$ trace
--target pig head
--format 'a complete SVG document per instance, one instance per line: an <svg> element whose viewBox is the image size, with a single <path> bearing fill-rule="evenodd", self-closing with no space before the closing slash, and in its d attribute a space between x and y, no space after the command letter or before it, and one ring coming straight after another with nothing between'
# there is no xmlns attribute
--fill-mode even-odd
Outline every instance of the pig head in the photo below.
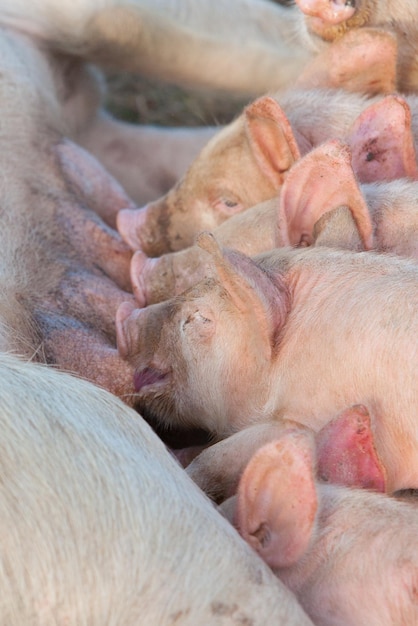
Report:
<svg viewBox="0 0 418 626"><path fill-rule="evenodd" d="M415 418L417 399L413 373L416 369L414 342L416 328L415 303L418 299L416 265L405 260L368 253L337 252L324 248L272 251L254 261L236 252L222 253L210 235L201 235L199 244L212 254L215 275L171 300L139 310L129 304L120 306L117 316L117 338L119 351L135 368L136 400L141 411L165 422L203 426L223 436L263 419L277 419L283 415L317 430L345 407L362 403L376 416L376 446L388 473L388 489L409 487L418 482L417 454L418 434ZM399 398L397 390L400 386L404 390ZM400 449L405 463L400 463ZM399 381L391 386L387 380Z"/></svg>
<svg viewBox="0 0 418 626"><path fill-rule="evenodd" d="M197 233L202 230L211 230L232 216L254 205L275 195L283 182L287 171L300 155L299 150L288 121L280 106L271 98L263 98L251 104L240 117L213 137L203 149L198 157L192 164L184 177L166 196L144 207L141 211L120 211L117 220L118 229L127 243L134 249L140 249L151 256L158 256L168 251L176 251L191 245Z"/></svg>
<svg viewBox="0 0 418 626"><path fill-rule="evenodd" d="M415 535L418 529L418 507L415 501L403 501L374 492L321 483L315 477L317 459L312 438L306 430L285 433L281 438L261 448L247 465L239 485L237 498L232 506L234 522L242 535L272 568L275 573L295 594L314 622L325 626L371 624L385 626L416 623L418 616L415 595L418 555L415 545Z"/></svg>

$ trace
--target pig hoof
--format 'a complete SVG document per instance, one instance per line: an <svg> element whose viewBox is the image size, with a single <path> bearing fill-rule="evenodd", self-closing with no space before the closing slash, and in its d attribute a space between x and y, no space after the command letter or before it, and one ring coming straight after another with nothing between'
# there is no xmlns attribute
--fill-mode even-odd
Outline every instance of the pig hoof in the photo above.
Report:
<svg viewBox="0 0 418 626"><path fill-rule="evenodd" d="M133 292L140 308L147 306L146 282L149 273L156 261L156 259L150 259L142 251L136 251L132 258L130 269L131 280Z"/></svg>
<svg viewBox="0 0 418 626"><path fill-rule="evenodd" d="M117 229L125 242L134 250L142 249L141 242L140 233L146 221L146 213L145 209L123 209L118 212L116 220L117 225Z"/></svg>

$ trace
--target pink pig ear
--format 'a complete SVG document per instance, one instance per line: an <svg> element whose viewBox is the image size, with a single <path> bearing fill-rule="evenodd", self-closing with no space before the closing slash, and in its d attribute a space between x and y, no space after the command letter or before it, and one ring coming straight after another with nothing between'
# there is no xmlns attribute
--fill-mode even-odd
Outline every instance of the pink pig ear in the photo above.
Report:
<svg viewBox="0 0 418 626"><path fill-rule="evenodd" d="M276 335L281 329L288 313L289 301L289 294L283 279L279 276L275 276L274 282L267 273L262 271L252 259L241 253L231 251L224 253L219 246L214 236L208 232L201 232L196 239L197 245L208 252L211 256L220 282L228 294L241 315L245 315L249 324L254 324L258 335L263 338L266 349L270 351L274 345Z"/></svg>
<svg viewBox="0 0 418 626"><path fill-rule="evenodd" d="M283 182L285 174L296 160L300 158L300 154L298 146L289 122L285 114L277 102L269 96L265 96L256 100L245 109L245 126L248 140L256 160L261 170L273 185L275 189L279 189Z"/></svg>
<svg viewBox="0 0 418 626"><path fill-rule="evenodd" d="M348 146L336 140L321 145L310 152L292 167L280 192L278 214L278 246L294 245L312 245L314 224L326 213L340 206L347 206L352 213L365 249L373 248L372 224L368 208L360 190L351 166L351 155Z"/></svg>
<svg viewBox="0 0 418 626"><path fill-rule="evenodd" d="M281 568L290 566L298 561L309 545L314 524L317 507L317 498L314 481L314 456L312 439L306 432L292 432L261 448L253 457L243 473L238 489L234 523L243 537L272 568Z"/></svg>
<svg viewBox="0 0 418 626"><path fill-rule="evenodd" d="M392 180L403 177L418 178L418 171L413 137L411 127L411 113L407 102L400 96L391 95L370 106L357 118L346 140L351 149L352 155L352 166L359 180L365 183L386 180Z"/></svg>
<svg viewBox="0 0 418 626"><path fill-rule="evenodd" d="M370 489L382 492L386 492L386 473L375 449L369 413L363 405L356 405L343 412L325 426L316 436L317 450L317 466L318 478L328 482L345 486Z"/></svg>
<svg viewBox="0 0 418 626"><path fill-rule="evenodd" d="M316 56L305 68L297 80L296 86L306 89L317 88L343 88L347 91L365 93L369 95L380 94L387 94L396 91L397 40L393 34L379 29L367 28L349 30L344 36L335 40Z"/></svg>

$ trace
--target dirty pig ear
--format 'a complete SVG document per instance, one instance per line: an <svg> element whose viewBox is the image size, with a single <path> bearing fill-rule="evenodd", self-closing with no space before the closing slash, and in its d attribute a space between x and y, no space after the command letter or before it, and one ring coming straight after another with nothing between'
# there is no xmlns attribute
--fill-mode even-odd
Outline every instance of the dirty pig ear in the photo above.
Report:
<svg viewBox="0 0 418 626"><path fill-rule="evenodd" d="M238 487L234 524L243 537L273 569L288 567L296 563L308 548L313 530L317 508L317 497L314 480L314 462L313 441L309 434L304 432L286 433L279 439L264 446L252 457L243 474Z"/></svg>
<svg viewBox="0 0 418 626"><path fill-rule="evenodd" d="M300 152L290 124L285 114L277 102L268 96L257 99L244 110L246 134L254 156L261 170L277 190L282 184L286 173L295 161L300 158Z"/></svg>
<svg viewBox="0 0 418 626"><path fill-rule="evenodd" d="M414 142L411 126L411 114L409 106L401 96L390 95L378 102L371 105L363 111L354 123L346 140L351 149L352 155L352 165L358 179L365 183L385 180L388 181L403 177L418 178L418 172Z"/></svg>
<svg viewBox="0 0 418 626"><path fill-rule="evenodd" d="M208 252L211 256L220 282L229 295L240 314L247 316L248 320L255 320L257 325L257 332L270 346L275 325L281 325L283 320L276 321L270 318L265 304L249 281L236 270L221 249L213 235L208 232L201 232L196 240L197 245ZM267 282L265 286L266 290L274 291L274 284L264 276L258 276L259 272L252 260L238 253L236 257L242 259L243 269L254 270L254 275ZM282 307L279 298L277 298L277 308L279 312Z"/></svg>
<svg viewBox="0 0 418 626"><path fill-rule="evenodd" d="M348 146L336 140L321 145L310 152L293 166L286 179L279 196L278 217L278 246L312 245L314 225L323 214L340 206L347 206L351 211L365 249L373 248L372 224L368 208L357 182L351 166L351 154Z"/></svg>

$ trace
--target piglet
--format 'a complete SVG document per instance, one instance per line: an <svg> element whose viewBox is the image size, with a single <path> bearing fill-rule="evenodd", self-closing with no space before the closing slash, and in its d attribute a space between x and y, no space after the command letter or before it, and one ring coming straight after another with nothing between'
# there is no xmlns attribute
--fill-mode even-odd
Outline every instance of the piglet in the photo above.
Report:
<svg viewBox="0 0 418 626"><path fill-rule="evenodd" d="M261 98L252 103L237 120L214 136L190 167L183 180L163 198L152 203L144 209L122 210L117 217L117 227L122 236L132 249L139 249L149 256L157 256L169 251L177 251L192 244L195 236L201 229L213 229L229 219L257 204L278 195L296 161L327 140L339 139L348 143L353 153L353 166L360 181L390 180L404 176L417 178L415 147L418 135L417 121L418 101L415 97L404 98L394 95L368 100L361 96L336 90L313 90L308 93L302 89L280 99L281 105L271 95Z"/></svg>
<svg viewBox="0 0 418 626"><path fill-rule="evenodd" d="M322 144L295 163L289 171L277 198L256 205L224 222L213 231L223 245L252 255L285 245L299 246L322 245L355 250L374 250L418 258L418 219L415 207L415 198L418 188L417 162L412 138L410 110L405 100L397 96L389 96L370 105L356 120L347 136L347 144L335 140ZM210 273L209 262L197 245L152 260L139 250L133 256L131 264L131 280L135 296L140 306L157 302L179 293ZM359 185L359 180L370 184Z"/></svg>
<svg viewBox="0 0 418 626"><path fill-rule="evenodd" d="M277 575L295 594L315 623L324 626L398 626L417 623L418 618L416 592L418 565L418 551L416 547L416 534L418 530L418 507L415 501L402 501L382 494L321 483L316 478L316 465L314 443L308 433L299 431L284 434L281 438L261 448L246 467L239 485L234 517L240 533L266 561Z"/></svg>
<svg viewBox="0 0 418 626"><path fill-rule="evenodd" d="M418 402L415 377L418 365L415 343L418 321L415 314L418 304L418 266L409 260L372 253L354 253L321 247L309 249L276 249L253 259L235 251L221 251L212 235L206 233L199 236L199 245L207 251L212 264L212 275L170 300L137 310L129 302L120 305L116 318L118 350L134 369L135 400L141 412L166 424L203 427L223 438L252 424L285 416L317 431L348 406L362 404L367 407L375 424L376 450L387 471L388 492L418 486L418 431L416 417Z"/></svg>

